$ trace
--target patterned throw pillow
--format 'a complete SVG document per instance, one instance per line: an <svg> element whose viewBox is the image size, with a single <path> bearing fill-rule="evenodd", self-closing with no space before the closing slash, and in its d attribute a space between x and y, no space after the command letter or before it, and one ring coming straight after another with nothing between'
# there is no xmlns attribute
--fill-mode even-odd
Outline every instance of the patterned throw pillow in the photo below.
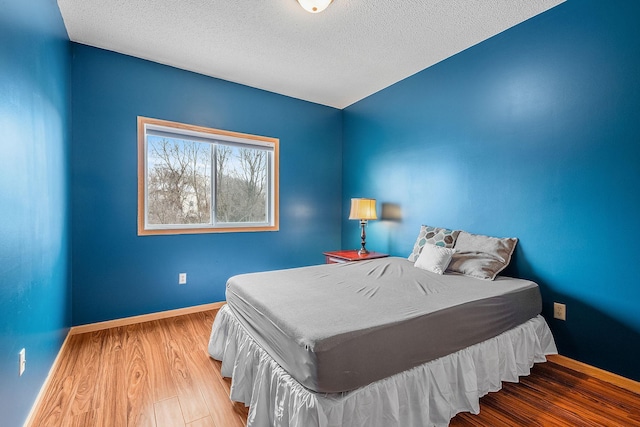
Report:
<svg viewBox="0 0 640 427"><path fill-rule="evenodd" d="M409 255L408 260L414 262L418 259L423 247L427 243L446 248L453 248L460 231L443 228L422 225L414 246L412 253Z"/></svg>

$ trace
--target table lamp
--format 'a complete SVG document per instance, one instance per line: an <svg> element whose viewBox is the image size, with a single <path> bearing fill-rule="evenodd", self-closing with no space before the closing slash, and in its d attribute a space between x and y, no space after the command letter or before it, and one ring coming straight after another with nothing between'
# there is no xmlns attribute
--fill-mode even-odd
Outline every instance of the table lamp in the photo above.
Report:
<svg viewBox="0 0 640 427"><path fill-rule="evenodd" d="M360 198L351 198L351 209L349 217L350 220L360 220L361 230L361 248L358 252L359 255L365 255L370 252L366 249L366 238L365 227L368 220L373 220L377 219L376 206L376 199Z"/></svg>

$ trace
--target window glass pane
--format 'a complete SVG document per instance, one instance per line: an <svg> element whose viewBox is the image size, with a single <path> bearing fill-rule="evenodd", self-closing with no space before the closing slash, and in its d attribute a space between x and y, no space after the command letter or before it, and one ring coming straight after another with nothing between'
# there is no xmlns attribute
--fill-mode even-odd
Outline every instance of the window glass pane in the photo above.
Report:
<svg viewBox="0 0 640 427"><path fill-rule="evenodd" d="M268 207L268 185L269 157L267 151L259 148L249 148L220 144L216 144L216 189L215 193L216 201L216 223L264 223L268 221L267 211Z"/></svg>
<svg viewBox="0 0 640 427"><path fill-rule="evenodd" d="M211 172L212 144L182 139L147 135L147 223L152 225L165 224L211 224Z"/></svg>

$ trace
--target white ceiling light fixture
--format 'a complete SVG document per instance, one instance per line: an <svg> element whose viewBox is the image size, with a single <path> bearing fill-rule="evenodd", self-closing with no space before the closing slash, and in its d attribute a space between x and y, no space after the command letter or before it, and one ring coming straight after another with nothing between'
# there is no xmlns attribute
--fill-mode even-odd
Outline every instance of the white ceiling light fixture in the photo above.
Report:
<svg viewBox="0 0 640 427"><path fill-rule="evenodd" d="M297 0L300 5L307 11L311 13L317 13L321 12L327 8L331 4L333 0Z"/></svg>

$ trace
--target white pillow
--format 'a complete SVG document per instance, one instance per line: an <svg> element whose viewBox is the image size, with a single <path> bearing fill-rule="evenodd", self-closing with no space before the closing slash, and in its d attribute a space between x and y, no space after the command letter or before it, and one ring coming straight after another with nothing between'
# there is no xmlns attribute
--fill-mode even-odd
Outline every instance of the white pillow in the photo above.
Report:
<svg viewBox="0 0 640 427"><path fill-rule="evenodd" d="M439 274L443 274L450 262L456 249L446 248L428 243L424 245L419 256L414 265L416 267Z"/></svg>

